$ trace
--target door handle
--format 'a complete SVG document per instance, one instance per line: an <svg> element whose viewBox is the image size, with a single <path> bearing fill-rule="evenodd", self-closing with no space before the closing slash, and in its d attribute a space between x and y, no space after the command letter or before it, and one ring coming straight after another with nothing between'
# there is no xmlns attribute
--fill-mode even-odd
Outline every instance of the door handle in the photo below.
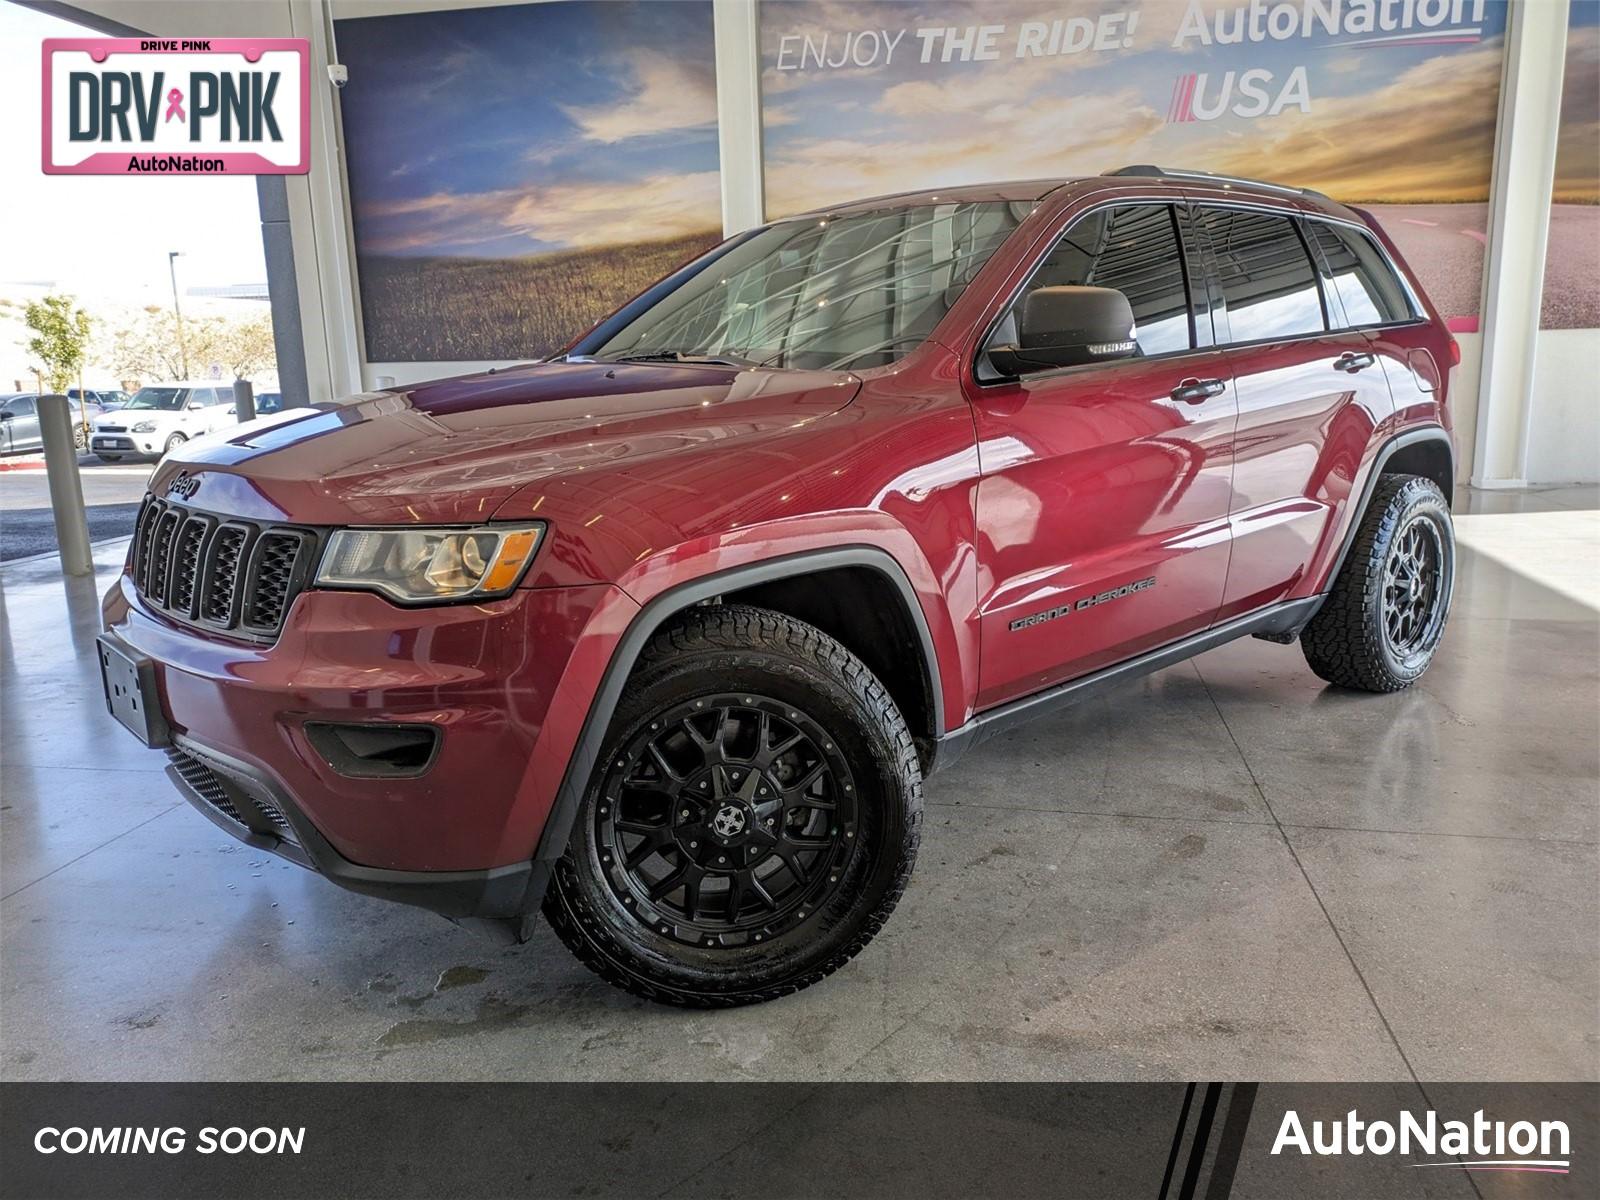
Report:
<svg viewBox="0 0 1600 1200"><path fill-rule="evenodd" d="M1376 360L1373 354L1366 352L1345 352L1333 364L1336 369L1352 374L1373 365Z"/></svg>
<svg viewBox="0 0 1600 1200"><path fill-rule="evenodd" d="M1225 381L1218 379L1207 379L1189 378L1182 381L1170 394L1172 399L1179 402L1191 404L1199 404L1210 398L1220 395L1226 390Z"/></svg>

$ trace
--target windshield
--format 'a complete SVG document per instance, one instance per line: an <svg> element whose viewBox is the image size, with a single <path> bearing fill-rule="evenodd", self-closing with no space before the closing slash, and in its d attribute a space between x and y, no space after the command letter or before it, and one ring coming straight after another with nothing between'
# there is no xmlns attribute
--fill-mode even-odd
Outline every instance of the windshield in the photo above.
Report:
<svg viewBox="0 0 1600 1200"><path fill-rule="evenodd" d="M157 409L167 411L181 410L187 389L171 387L146 387L140 389L127 403L125 407L132 409Z"/></svg>
<svg viewBox="0 0 1600 1200"><path fill-rule="evenodd" d="M933 204L836 217L783 222L764 229L716 258L604 342L581 353L604 359L705 356L742 363L787 367L841 369L889 364L925 340L983 264L1032 209L1031 203L977 202Z"/></svg>

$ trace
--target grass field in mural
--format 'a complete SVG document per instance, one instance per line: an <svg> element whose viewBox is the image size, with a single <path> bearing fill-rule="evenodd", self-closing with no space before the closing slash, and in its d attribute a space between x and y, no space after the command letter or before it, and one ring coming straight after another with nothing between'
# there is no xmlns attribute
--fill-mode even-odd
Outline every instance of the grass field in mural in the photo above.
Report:
<svg viewBox="0 0 1600 1200"><path fill-rule="evenodd" d="M710 231L664 240L509 258L377 256L360 260L364 316L369 355L378 361L442 361L540 357L558 348L660 277L720 241L720 231Z"/></svg>

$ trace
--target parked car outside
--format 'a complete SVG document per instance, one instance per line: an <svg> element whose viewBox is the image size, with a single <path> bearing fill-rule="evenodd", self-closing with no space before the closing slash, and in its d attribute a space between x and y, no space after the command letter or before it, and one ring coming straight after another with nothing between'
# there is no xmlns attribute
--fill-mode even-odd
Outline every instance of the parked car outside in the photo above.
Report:
<svg viewBox="0 0 1600 1200"><path fill-rule="evenodd" d="M128 393L121 389L87 389L69 388L66 393L71 399L78 400L87 397L91 404L96 404L104 411L112 411L124 405L130 397Z"/></svg>
<svg viewBox="0 0 1600 1200"><path fill-rule="evenodd" d="M264 391L256 394L254 398L255 413L259 416L280 412L284 407L283 394L278 391Z"/></svg>
<svg viewBox="0 0 1600 1200"><path fill-rule="evenodd" d="M1105 176L902 194L780 220L729 239L601 321L554 360L366 396L314 418L177 448L153 475L125 571L105 598L101 656L110 708L145 744L163 749L182 794L228 832L357 890L404 901L522 940L539 912L586 965L620 988L664 1003L716 1007L773 999L818 981L859 953L889 917L910 877L922 827L923 779L999 731L1244 635L1300 644L1311 671L1337 687L1389 693L1415 682L1439 648L1454 585L1450 377L1459 349L1390 240L1366 213L1295 188L1141 166Z"/></svg>
<svg viewBox="0 0 1600 1200"><path fill-rule="evenodd" d="M43 443L38 419L37 404L39 393L0 393L0 454L42 450ZM85 413L78 400L69 394L68 407L72 421L74 445L81 452L87 448L88 436L85 430ZM90 402L87 409L87 419L90 426L104 411L98 404Z"/></svg>
<svg viewBox="0 0 1600 1200"><path fill-rule="evenodd" d="M143 387L118 409L94 421L90 447L103 461L114 462L131 455L160 457L186 441L235 423L232 386L214 381L179 381Z"/></svg>

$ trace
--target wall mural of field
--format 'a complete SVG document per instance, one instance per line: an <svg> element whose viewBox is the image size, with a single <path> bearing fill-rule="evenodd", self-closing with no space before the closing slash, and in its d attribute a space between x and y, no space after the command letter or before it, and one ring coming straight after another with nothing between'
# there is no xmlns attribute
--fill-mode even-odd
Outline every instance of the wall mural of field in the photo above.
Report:
<svg viewBox="0 0 1600 1200"><path fill-rule="evenodd" d="M340 95L367 359L376 363L530 359L555 350L653 281L721 239L712 25L710 0L666 4L575 0L342 20L336 23L337 50L351 77Z"/></svg>
<svg viewBox="0 0 1600 1200"><path fill-rule="evenodd" d="M720 230L707 230L681 238L504 258L373 256L360 259L364 319L369 360L390 362L465 361L539 357L563 345L654 281L722 239Z"/></svg>

